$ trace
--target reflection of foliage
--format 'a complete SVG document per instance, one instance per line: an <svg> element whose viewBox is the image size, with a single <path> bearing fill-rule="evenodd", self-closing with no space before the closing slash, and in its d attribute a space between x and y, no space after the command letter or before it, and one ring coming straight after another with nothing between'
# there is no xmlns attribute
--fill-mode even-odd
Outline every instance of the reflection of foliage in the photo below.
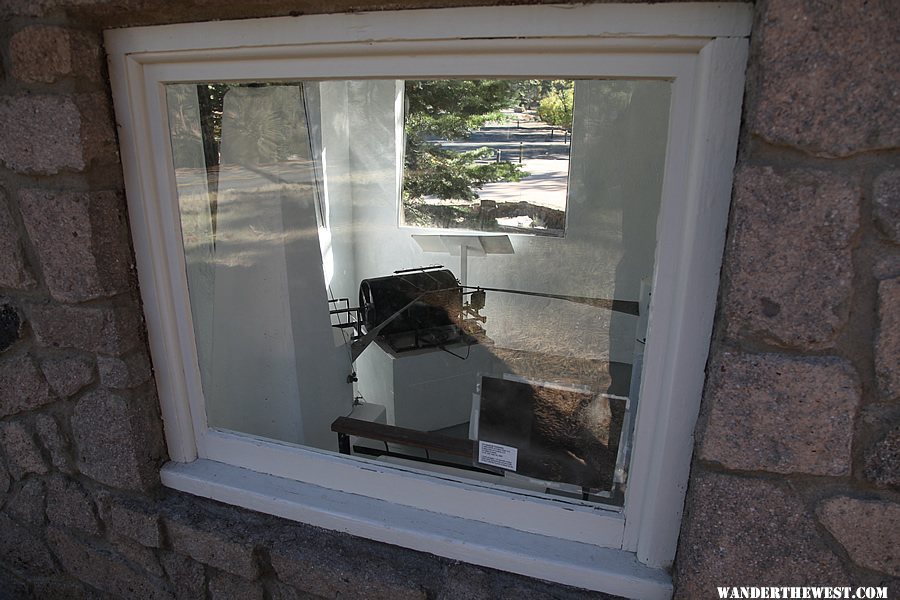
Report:
<svg viewBox="0 0 900 600"><path fill-rule="evenodd" d="M518 98L515 82L503 80L419 80L407 81L405 87L407 104L404 197L408 201L428 196L436 196L442 199L477 200L477 191L487 183L501 181L517 181L526 174L517 166L507 161L489 161L494 152L485 147L465 152L456 152L444 149L430 139L458 140L467 138L472 132L487 122L498 118L498 110L515 106Z"/></svg>
<svg viewBox="0 0 900 600"><path fill-rule="evenodd" d="M574 99L574 81L554 81L551 90L539 102L538 113L541 120L549 124L571 131L573 119Z"/></svg>

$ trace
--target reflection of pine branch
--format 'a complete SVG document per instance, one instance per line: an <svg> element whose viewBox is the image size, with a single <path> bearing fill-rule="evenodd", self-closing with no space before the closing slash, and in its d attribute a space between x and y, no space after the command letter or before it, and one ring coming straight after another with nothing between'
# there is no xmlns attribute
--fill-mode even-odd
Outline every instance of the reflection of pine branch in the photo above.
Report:
<svg viewBox="0 0 900 600"><path fill-rule="evenodd" d="M493 161L494 150L484 147L474 150L459 152L444 149L435 144L421 142L417 144L409 144L404 184L404 191L410 200L432 195L445 200L452 199L471 201L477 200L479 196L477 191L483 188L485 184L503 181L518 181L529 174L520 167L508 161Z"/></svg>

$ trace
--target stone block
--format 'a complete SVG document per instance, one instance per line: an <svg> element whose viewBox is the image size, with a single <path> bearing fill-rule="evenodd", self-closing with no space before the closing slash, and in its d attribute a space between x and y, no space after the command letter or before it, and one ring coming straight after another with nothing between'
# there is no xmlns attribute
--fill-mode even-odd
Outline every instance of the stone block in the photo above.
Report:
<svg viewBox="0 0 900 600"><path fill-rule="evenodd" d="M825 581L834 586L850 585L849 576L818 532L814 517L805 507L803 499L788 489L766 480L711 473L697 473L695 468L690 485L675 567L676 598L687 599L716 597L716 586L758 586L763 577L767 586L820 586Z"/></svg>
<svg viewBox="0 0 900 600"><path fill-rule="evenodd" d="M144 327L141 317L134 308L78 307L50 304L32 305L30 312L30 321L36 336L38 343L46 347L61 348L72 348L105 354L120 355L125 353L141 344Z"/></svg>
<svg viewBox="0 0 900 600"><path fill-rule="evenodd" d="M892 400L900 397L900 339L900 277L879 282L878 293L878 329L875 347L875 365L876 377L880 394L887 400Z"/></svg>
<svg viewBox="0 0 900 600"><path fill-rule="evenodd" d="M0 513L0 562L13 569L30 575L49 574L56 571L52 557L44 541L27 528L17 523L5 514Z"/></svg>
<svg viewBox="0 0 900 600"><path fill-rule="evenodd" d="M10 473L14 479L19 480L29 473L44 474L49 470L44 460L32 433L22 421L13 421L11 422L0 422L0 444L5 452L7 459L7 465Z"/></svg>
<svg viewBox="0 0 900 600"><path fill-rule="evenodd" d="M9 489L11 482L9 473L3 460L1 455L0 457L0 504L1 506L3 501L3 497Z"/></svg>
<svg viewBox="0 0 900 600"><path fill-rule="evenodd" d="M8 514L21 522L39 526L44 525L45 515L45 507L47 496L44 484L38 477L28 477L21 486L9 499L4 508Z"/></svg>
<svg viewBox="0 0 900 600"><path fill-rule="evenodd" d="M900 488L900 425L889 432L866 453L864 474L867 479L878 485Z"/></svg>
<svg viewBox="0 0 900 600"><path fill-rule="evenodd" d="M73 98L59 96L22 95L0 98L0 130L5 132L0 138L0 161L11 169L19 172L51 174L66 170L82 171L87 165L81 130L82 120L77 106Z"/></svg>
<svg viewBox="0 0 900 600"><path fill-rule="evenodd" d="M12 76L21 81L26 82L52 83L64 77L76 77L81 80L96 82L101 80L101 55L99 41L96 35L81 31L50 26L29 26L15 33L9 41L10 71Z"/></svg>
<svg viewBox="0 0 900 600"><path fill-rule="evenodd" d="M823 171L795 170L779 173L768 167L745 167L737 174L732 219L732 231L725 263L727 285L723 293L724 314L727 321L727 333L732 339L755 337L767 343L806 350L831 348L837 334L848 320L853 269L851 253L853 237L859 226L860 190L855 181Z"/></svg>
<svg viewBox="0 0 900 600"><path fill-rule="evenodd" d="M74 394L93 381L94 377L94 369L91 361L82 357L45 358L41 363L41 369L50 387L59 398L66 398Z"/></svg>
<svg viewBox="0 0 900 600"><path fill-rule="evenodd" d="M14 306L6 303L0 303L0 353L6 351L18 341L22 336L22 319Z"/></svg>
<svg viewBox="0 0 900 600"><path fill-rule="evenodd" d="M204 598L206 594L206 586L205 569L203 565L186 556L174 552L160 551L160 561L174 589L175 595L179 600L193 600L197 598Z"/></svg>
<svg viewBox="0 0 900 600"><path fill-rule="evenodd" d="M56 528L49 528L48 533L48 542L68 573L87 584L118 598L138 598L150 600L160 600L174 598L164 582L151 576L129 568L119 556L100 546L83 542Z"/></svg>
<svg viewBox="0 0 900 600"><path fill-rule="evenodd" d="M35 416L35 426L39 439L50 456L53 467L62 472L70 474L74 472L70 452L71 446L66 435L62 431L53 416L48 414L40 414Z"/></svg>
<svg viewBox="0 0 900 600"><path fill-rule="evenodd" d="M10 416L21 412L31 410L50 403L55 399L51 393L47 382L29 355L0 359L0 417Z"/></svg>
<svg viewBox="0 0 900 600"><path fill-rule="evenodd" d="M892 170L881 174L875 179L873 196L874 204L874 213L876 221L883 232L893 243L900 244L900 170Z"/></svg>
<svg viewBox="0 0 900 600"><path fill-rule="evenodd" d="M151 373L150 362L145 352L139 351L122 358L102 356L98 358L98 366L101 382L106 387L112 389L126 389L136 387L149 380Z"/></svg>
<svg viewBox="0 0 900 600"><path fill-rule="evenodd" d="M132 567L136 569L140 569L156 577L165 578L165 573L154 551L131 540L126 538L117 537L112 540L112 544L116 552L130 562Z"/></svg>
<svg viewBox="0 0 900 600"><path fill-rule="evenodd" d="M209 583L209 596L210 600L230 600L236 598L240 598L243 600L263 600L264 596L264 589L262 585L259 581L249 581L231 574L222 572L216 572L211 577Z"/></svg>
<svg viewBox="0 0 900 600"><path fill-rule="evenodd" d="M130 288L131 257L121 195L113 192L64 192L30 189L20 192L20 207L26 228L39 257L45 281L53 298L62 302L80 302L115 295Z"/></svg>
<svg viewBox="0 0 900 600"><path fill-rule="evenodd" d="M900 505L892 502L876 500L861 500L845 496L840 496L824 500L817 509L817 513L823 524L845 549L853 562L863 567L888 574L900 578Z"/></svg>
<svg viewBox="0 0 900 600"><path fill-rule="evenodd" d="M53 524L59 527L78 530L89 535L96 536L102 534L93 499L78 482L64 476L58 475L51 478L48 488L47 518Z"/></svg>
<svg viewBox="0 0 900 600"><path fill-rule="evenodd" d="M16 289L27 289L35 286L35 281L26 263L22 247L22 240L9 209L5 192L0 189L0 256L5 257L0 263L0 287L6 287Z"/></svg>
<svg viewBox="0 0 900 600"><path fill-rule="evenodd" d="M840 476L850 474L854 415L861 398L861 386L851 365L842 359L823 357L799 358L774 354L754 355L724 352L711 361L706 396L709 416L701 447L700 458L715 461L733 469Z"/></svg>
<svg viewBox="0 0 900 600"><path fill-rule="evenodd" d="M118 165L118 155L115 133L111 118L111 107L107 97L100 92L70 96L26 95L0 97L0 129L6 133L0 139L0 163L19 173L53 174L65 171L82 172L94 163L107 166Z"/></svg>
<svg viewBox="0 0 900 600"><path fill-rule="evenodd" d="M30 578L30 582L34 591L33 598L50 600L54 599L67 600L100 600L98 593L85 587L82 583L64 574L59 574L49 577Z"/></svg>
<svg viewBox="0 0 900 600"><path fill-rule="evenodd" d="M195 560L249 580L256 580L260 574L260 568L254 553L254 545L244 529L239 525L184 512L178 512L167 515L164 520L170 543L175 551L191 557Z"/></svg>
<svg viewBox="0 0 900 600"><path fill-rule="evenodd" d="M107 496L103 502L103 518L109 528L115 535L133 540L144 546L157 548L162 545L161 521L159 516L153 507L148 507L125 499L112 496Z"/></svg>
<svg viewBox="0 0 900 600"><path fill-rule="evenodd" d="M821 156L846 156L868 150L900 147L900 121L896 117L900 108L896 79L896 58L900 52L900 38L896 34L897 12L893 0L853 0L824 4L816 0L785 0L767 4L754 34L758 50L756 61L758 85L748 108L747 122L751 132L774 144L791 146Z"/></svg>
<svg viewBox="0 0 900 600"><path fill-rule="evenodd" d="M158 417L148 398L130 400L103 390L97 390L82 397L75 407L72 419L72 427L78 452L78 466L82 473L95 480L114 487L136 490L148 490L158 485L158 470L161 453Z"/></svg>
<svg viewBox="0 0 900 600"><path fill-rule="evenodd" d="M327 597L357 596L377 600L424 600L429 594L420 584L438 579L441 574L434 564L430 567L420 556L379 544L377 552L368 544L358 544L347 536L322 535L306 540L297 536L295 527L288 527L269 548L270 561L280 581L304 593Z"/></svg>

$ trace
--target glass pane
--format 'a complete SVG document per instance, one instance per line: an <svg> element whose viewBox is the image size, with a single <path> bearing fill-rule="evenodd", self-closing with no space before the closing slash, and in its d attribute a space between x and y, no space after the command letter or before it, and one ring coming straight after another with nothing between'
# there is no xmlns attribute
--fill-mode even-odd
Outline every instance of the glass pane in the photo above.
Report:
<svg viewBox="0 0 900 600"><path fill-rule="evenodd" d="M631 422L637 403L654 264L656 230L667 141L670 83L661 81L581 80L439 81L367 80L244 84L205 83L168 85L169 122L196 344L209 426L291 443L578 500L621 504L625 494ZM516 171L530 171L515 181L486 181L471 175ZM435 221L450 206L462 230ZM549 104L561 105L551 140ZM515 103L497 109L496 96Z"/></svg>

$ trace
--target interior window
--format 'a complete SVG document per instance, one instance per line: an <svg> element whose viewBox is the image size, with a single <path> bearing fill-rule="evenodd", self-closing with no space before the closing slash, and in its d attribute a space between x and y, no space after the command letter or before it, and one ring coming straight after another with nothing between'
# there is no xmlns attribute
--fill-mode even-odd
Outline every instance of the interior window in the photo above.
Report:
<svg viewBox="0 0 900 600"><path fill-rule="evenodd" d="M658 80L351 80L239 83L204 82L167 85L168 117L192 313L208 426L496 484L536 493L621 505L626 491L629 443L638 396L652 278L668 124L670 82Z"/></svg>

